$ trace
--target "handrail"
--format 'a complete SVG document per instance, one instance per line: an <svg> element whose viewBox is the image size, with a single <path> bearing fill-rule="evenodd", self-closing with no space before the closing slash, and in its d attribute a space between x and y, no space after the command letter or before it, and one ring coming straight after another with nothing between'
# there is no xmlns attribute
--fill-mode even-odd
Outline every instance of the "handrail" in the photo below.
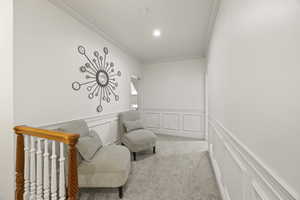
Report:
<svg viewBox="0 0 300 200"><path fill-rule="evenodd" d="M76 144L80 135L78 134L64 132L58 131L49 130L36 128L25 126L16 126L14 129L16 134L28 135L46 139L53 140L67 144Z"/></svg>
<svg viewBox="0 0 300 200"><path fill-rule="evenodd" d="M68 194L67 199L70 200L77 200L78 186L77 163L77 153L76 144L80 136L79 134L69 133L63 132L36 128L25 126L16 126L14 129L16 136L17 134L16 153L16 179L15 200L23 200L24 186L24 166L25 162L24 157L24 135L27 135L46 139L64 143L68 145L68 187L68 191L67 189Z"/></svg>

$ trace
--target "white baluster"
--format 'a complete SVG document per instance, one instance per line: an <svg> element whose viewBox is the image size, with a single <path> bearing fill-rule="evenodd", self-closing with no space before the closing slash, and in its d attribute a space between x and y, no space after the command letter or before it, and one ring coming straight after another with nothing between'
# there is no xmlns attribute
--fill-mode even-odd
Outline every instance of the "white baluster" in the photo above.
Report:
<svg viewBox="0 0 300 200"><path fill-rule="evenodd" d="M37 194L36 196L37 200L43 200L43 193L42 176L42 155L41 142L41 138L38 138L37 149Z"/></svg>
<svg viewBox="0 0 300 200"><path fill-rule="evenodd" d="M30 162L29 154L30 146L29 137L28 135L24 135L24 140L25 144L24 149L25 158L24 175L24 193L23 198L24 200L28 200L29 199L30 191L30 170L29 172L30 168L29 166Z"/></svg>
<svg viewBox="0 0 300 200"><path fill-rule="evenodd" d="M43 184L44 196L44 200L50 200L50 190L49 185L50 187L49 176L49 156L48 145L48 141L46 138L44 141L44 175Z"/></svg>
<svg viewBox="0 0 300 200"><path fill-rule="evenodd" d="M57 200L57 170L56 161L57 157L56 152L56 142L54 141L52 141L52 152L51 161L52 165L50 166L52 166L51 171L51 200Z"/></svg>
<svg viewBox="0 0 300 200"><path fill-rule="evenodd" d="M36 162L35 155L36 157L35 141L35 137L31 136L31 141L30 158L30 198L28 199L32 200L36 200L36 169L35 164L36 166Z"/></svg>
<svg viewBox="0 0 300 200"><path fill-rule="evenodd" d="M60 158L59 160L60 164L59 181L59 200L65 200L66 191L65 190L65 170L64 165L65 161L64 152L64 143L61 142L60 145Z"/></svg>

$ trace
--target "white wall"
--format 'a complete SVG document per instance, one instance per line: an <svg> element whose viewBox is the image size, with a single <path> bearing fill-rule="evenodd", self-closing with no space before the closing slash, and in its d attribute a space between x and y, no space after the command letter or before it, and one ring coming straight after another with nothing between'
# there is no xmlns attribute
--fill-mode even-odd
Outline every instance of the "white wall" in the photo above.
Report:
<svg viewBox="0 0 300 200"><path fill-rule="evenodd" d="M12 49L13 45L13 4L11 0L2 0L0 8L0 53L1 57L0 78L0 134L0 156L1 160L0 169L0 199L14 199L13 183L14 179L13 142L13 134L12 130L13 126L13 55Z"/></svg>
<svg viewBox="0 0 300 200"><path fill-rule="evenodd" d="M300 175L299 171L300 163L300 133L299 119L300 115L300 94L299 90L300 80L300 53L300 2L296 0L248 0L244 1L234 0L222 0L220 9L215 26L209 52L208 63L209 89L209 113L211 120L211 125L216 127L216 131L211 131L214 138L218 137L210 142L214 145L218 145L214 149L215 158L219 164L224 183L232 199L236 199L238 190L232 190L235 186L234 180L225 173L238 174L238 172L226 171L226 169L233 169L230 164L225 164L231 161L216 155L223 151L222 145L236 147L240 152L244 152L251 164L257 161L258 171L267 177L266 182L271 184L272 188L286 199L294 199L286 193L292 194L293 190L300 193ZM252 174L250 169L246 174Z"/></svg>
<svg viewBox="0 0 300 200"><path fill-rule="evenodd" d="M17 124L24 124L37 126L75 119L120 112L129 109L130 97L130 76L135 75L140 76L139 62L125 53L73 18L64 11L56 7L46 0L29 0L25 1L15 1L15 71L14 76L15 88L14 92L15 96L15 115ZM73 81L81 81L85 80L84 75L79 72L79 67L83 65L86 61L77 51L78 45L84 45L91 56L94 50L98 50L103 54L102 47L108 47L109 51L109 59L115 63L116 69L121 71L122 75L118 80L119 85L117 92L120 97L120 101L116 103L113 99L110 104L104 103L103 106L104 110L101 114L97 113L96 109L99 103L99 99L89 100L87 89L82 89L78 92L74 91L71 86Z"/></svg>
<svg viewBox="0 0 300 200"><path fill-rule="evenodd" d="M203 62L201 60L195 59L196 60L191 60L168 62L153 64L143 65L143 76L142 83L143 99L142 106L146 109L153 108L157 109L161 108L168 109L196 109L203 110L204 106L204 70L205 70Z"/></svg>
<svg viewBox="0 0 300 200"><path fill-rule="evenodd" d="M143 66L143 77L141 81L142 101L142 108L146 115L146 119L145 119L147 126L152 127L157 132L182 134L188 136L197 136L203 138L204 126L203 122L204 102L204 81L205 65L203 60L197 59L190 60L177 61L152 64L147 64Z"/></svg>

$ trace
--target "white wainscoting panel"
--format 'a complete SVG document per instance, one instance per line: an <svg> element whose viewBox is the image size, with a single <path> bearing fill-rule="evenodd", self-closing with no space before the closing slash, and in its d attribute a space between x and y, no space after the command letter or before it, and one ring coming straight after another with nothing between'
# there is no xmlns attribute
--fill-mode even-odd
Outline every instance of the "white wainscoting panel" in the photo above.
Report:
<svg viewBox="0 0 300 200"><path fill-rule="evenodd" d="M163 129L172 130L177 130L175 131L179 130L180 125L179 121L180 115L179 113L163 113L162 115L162 119Z"/></svg>
<svg viewBox="0 0 300 200"><path fill-rule="evenodd" d="M118 114L119 116L119 112L115 112L117 113L113 113L98 115L96 116L81 118L87 122L89 128L96 131L99 135L104 145L110 145L108 144L118 143L120 139L119 119ZM63 124L67 122L68 121L62 121L64 122L59 122L51 124L46 125L38 126L39 127L47 129L55 129L59 127ZM79 120L77 119L72 119L75 120Z"/></svg>
<svg viewBox="0 0 300 200"><path fill-rule="evenodd" d="M106 123L102 123L94 126L91 128L96 131L104 144L108 144L112 142L110 141L113 141L117 140L118 136L116 134L118 133L113 133L110 131L111 127L111 122L104 122Z"/></svg>
<svg viewBox="0 0 300 200"><path fill-rule="evenodd" d="M146 127L154 131L155 133L172 135L205 139L204 128L204 120L205 116L203 110L196 110L174 109L143 109L142 113L143 119Z"/></svg>
<svg viewBox="0 0 300 200"><path fill-rule="evenodd" d="M144 121L148 128L159 128L161 123L160 122L160 113L150 112L145 112L144 115Z"/></svg>
<svg viewBox="0 0 300 200"><path fill-rule="evenodd" d="M225 154L224 161L225 165L224 166L225 170L224 171L224 183L233 183L227 185L228 194L232 200L240 200L244 199L244 182L245 182L244 178L244 174L246 170L243 166L243 165L239 159L228 145L228 144L225 143Z"/></svg>
<svg viewBox="0 0 300 200"><path fill-rule="evenodd" d="M209 119L208 135L209 151L211 161L223 199L224 200L299 200L298 194L279 178L270 170L228 130L219 122L211 117Z"/></svg>
<svg viewBox="0 0 300 200"><path fill-rule="evenodd" d="M186 131L203 132L204 132L204 120L203 118L204 116L197 114L184 114L183 117L183 130Z"/></svg>

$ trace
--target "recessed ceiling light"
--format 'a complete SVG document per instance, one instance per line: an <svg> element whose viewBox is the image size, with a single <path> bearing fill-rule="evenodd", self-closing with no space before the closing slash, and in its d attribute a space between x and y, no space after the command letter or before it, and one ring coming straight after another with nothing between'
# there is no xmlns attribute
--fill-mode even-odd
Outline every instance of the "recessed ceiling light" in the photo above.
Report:
<svg viewBox="0 0 300 200"><path fill-rule="evenodd" d="M161 31L159 29L155 29L153 32L153 36L156 37L160 37L161 35Z"/></svg>

